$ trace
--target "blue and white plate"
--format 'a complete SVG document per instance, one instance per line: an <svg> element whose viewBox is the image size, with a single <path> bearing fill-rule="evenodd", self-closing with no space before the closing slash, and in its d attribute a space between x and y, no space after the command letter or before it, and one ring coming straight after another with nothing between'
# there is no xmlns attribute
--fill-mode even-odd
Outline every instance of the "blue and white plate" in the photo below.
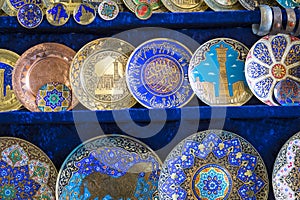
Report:
<svg viewBox="0 0 300 200"><path fill-rule="evenodd" d="M286 80L282 80L277 83L274 88L274 96L277 102L281 105L285 106L289 106L293 105L296 106L300 105L300 84L295 81L288 79L284 79Z"/></svg>
<svg viewBox="0 0 300 200"><path fill-rule="evenodd" d="M57 200L64 200L69 199L84 200L88 199L93 200L105 200L112 199L116 200L151 199L157 199L158 192L157 191L158 180L161 168L161 162L158 156L146 145L132 138L119 135L107 135L91 139L85 142L72 151L63 164L59 173L56 186L56 194Z"/></svg>
<svg viewBox="0 0 300 200"><path fill-rule="evenodd" d="M249 52L246 60L245 67L245 74L247 82L251 90L256 97L263 102L269 105L274 106L279 104L274 97L274 89L276 84L280 81L287 79L293 80L299 83L300 81L300 68L299 64L300 60L300 40L295 37L283 34L280 34L272 36L266 36L257 41L252 47Z"/></svg>
<svg viewBox="0 0 300 200"><path fill-rule="evenodd" d="M38 27L41 23L43 19L43 12L41 8L38 5L34 4L24 4L23 6L19 8L17 16L18 22L24 27L29 29Z"/></svg>
<svg viewBox="0 0 300 200"><path fill-rule="evenodd" d="M148 41L142 44L133 52L128 60L126 70L126 80L129 89L137 101L144 106L148 108L161 108L182 107L190 101L194 94L190 86L188 79L188 68L190 59L192 55L191 51L187 47L180 43L171 39L157 38Z"/></svg>
<svg viewBox="0 0 300 200"><path fill-rule="evenodd" d="M239 199L244 200L252 199L267 200L269 190L268 181L268 177L265 165L259 154L251 144L241 137L233 133L220 130L208 130L201 132L195 133L182 141L171 151L164 162L159 180L159 198L165 200L189 200L193 199L204 200Z"/></svg>

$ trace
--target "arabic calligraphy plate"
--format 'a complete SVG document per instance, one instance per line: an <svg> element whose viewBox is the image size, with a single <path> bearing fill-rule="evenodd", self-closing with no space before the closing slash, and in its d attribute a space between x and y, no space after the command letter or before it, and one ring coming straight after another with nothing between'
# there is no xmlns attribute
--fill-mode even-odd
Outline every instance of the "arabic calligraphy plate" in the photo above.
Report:
<svg viewBox="0 0 300 200"><path fill-rule="evenodd" d="M158 156L146 145L132 138L119 135L106 135L91 139L78 146L67 158L60 169L57 181L56 190L56 194L57 200L76 199L127 199L157 199L157 188L158 180L161 168L161 162Z"/></svg>
<svg viewBox="0 0 300 200"><path fill-rule="evenodd" d="M190 62L189 73L189 79L192 88L200 100L209 105L231 105L238 106L247 102L253 95L247 85L244 73L244 65L248 49L245 45L235 40L227 38L216 38L205 43L196 50Z"/></svg>
<svg viewBox="0 0 300 200"><path fill-rule="evenodd" d="M294 8L300 6L300 0L277 0L277 1L282 7L287 8Z"/></svg>
<svg viewBox="0 0 300 200"><path fill-rule="evenodd" d="M145 42L135 49L135 50L131 55L127 63L126 70L126 81L129 89L139 103L148 108L162 108L181 107L187 104L191 100L194 95L188 80L188 67L192 54L190 50L185 46L177 41L163 38L157 38Z"/></svg>
<svg viewBox="0 0 300 200"><path fill-rule="evenodd" d="M274 88L277 83L282 80L286 79L290 79L300 83L300 69L299 65L300 57L300 40L297 38L292 36L281 34L273 36L266 36L262 38L255 43L250 50L246 60L245 67L245 74L247 82L251 90L256 97L263 102L269 105L275 106L279 104L274 97Z"/></svg>
<svg viewBox="0 0 300 200"><path fill-rule="evenodd" d="M71 88L69 77L69 71L71 62L75 54L73 50L66 46L61 44L55 43L43 43L32 47L23 53L16 63L15 69L13 73L12 83L17 97L26 108L31 111L39 112L40 110L36 103L36 95L41 87L47 83L54 82L61 83L65 85L69 88ZM72 109L77 105L78 101L73 94L72 99L72 103L68 110Z"/></svg>
<svg viewBox="0 0 300 200"><path fill-rule="evenodd" d="M0 137L0 172L1 176L0 189L0 199L44 199L55 200L55 185L57 177L57 171L53 163L43 151L34 145L22 139L10 137Z"/></svg>
<svg viewBox="0 0 300 200"><path fill-rule="evenodd" d="M8 50L2 49L0 49L0 111L7 111L18 110L22 105L17 98L13 90L12 83L12 73L16 62L20 56L13 52Z"/></svg>
<svg viewBox="0 0 300 200"><path fill-rule="evenodd" d="M90 42L80 49L73 59L70 70L70 75L71 85L75 95L84 106L91 110L110 110L123 109L131 107L137 102L130 93L126 85L125 74L125 67L128 59L134 48L133 46L125 41L115 38L102 38Z"/></svg>
<svg viewBox="0 0 300 200"><path fill-rule="evenodd" d="M174 200L207 199L211 200L220 199L252 199L267 200L269 187L268 184L268 177L265 165L259 154L251 144L241 137L233 133L220 130L208 130L193 134L178 144L170 153L163 164L159 181L159 198L165 200Z"/></svg>
<svg viewBox="0 0 300 200"><path fill-rule="evenodd" d="M283 146L278 154L274 165L272 177L272 181L273 189L276 200L295 200L299 198L300 194L299 188L300 186L299 182L300 172L300 165L299 161L300 155L300 133L297 133L289 139Z"/></svg>

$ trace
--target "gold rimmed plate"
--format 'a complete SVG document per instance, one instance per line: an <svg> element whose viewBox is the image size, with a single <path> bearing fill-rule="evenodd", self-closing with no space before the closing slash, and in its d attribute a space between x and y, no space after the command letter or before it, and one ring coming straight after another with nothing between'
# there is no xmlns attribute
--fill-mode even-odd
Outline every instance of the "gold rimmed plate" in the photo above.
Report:
<svg viewBox="0 0 300 200"><path fill-rule="evenodd" d="M204 1L205 0L190 0L186 1L178 0L162 0L163 5L170 11L173 12L196 12L205 11L208 7Z"/></svg>
<svg viewBox="0 0 300 200"><path fill-rule="evenodd" d="M40 111L36 103L36 95L41 87L47 83L52 82L58 82L63 84L70 88L71 88L69 78L69 71L71 62L75 54L75 51L68 47L64 45L56 43L43 43L32 47L23 53L16 63L15 69L13 75L12 82L15 89L16 96L21 102L28 110L37 112ZM72 100L71 106L67 109L69 110L73 108L77 105L78 101L73 95Z"/></svg>

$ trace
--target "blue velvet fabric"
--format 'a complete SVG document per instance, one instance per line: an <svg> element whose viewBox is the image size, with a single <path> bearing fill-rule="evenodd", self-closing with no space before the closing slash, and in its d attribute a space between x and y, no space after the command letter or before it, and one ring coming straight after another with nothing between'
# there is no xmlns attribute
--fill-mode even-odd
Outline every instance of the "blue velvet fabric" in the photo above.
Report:
<svg viewBox="0 0 300 200"><path fill-rule="evenodd" d="M35 144L45 151L59 169L64 160L71 151L83 141L92 137L104 134L122 134L134 136L150 146L164 159L168 152L182 139L198 131L209 129L223 129L240 135L249 141L258 151L264 160L268 170L270 181L270 200L274 199L271 184L271 175L275 158L281 147L292 135L300 130L300 107L269 107L260 103L254 96L246 105L239 107L211 107L207 106L195 98L189 105L181 109L155 110L148 110L137 104L134 108L120 111L103 111L93 112L84 110L80 105L72 112L50 113L32 113L24 110L7 113L0 113L0 136L12 136L25 139ZM107 37L115 35L130 42L136 46L142 42L154 37L166 37L176 39L187 45L194 51L200 44L217 37L228 37L241 41L249 48L260 38L252 33L251 24L259 22L260 16L259 11L215 12L210 11L202 13L162 13L154 14L150 20L144 21L139 20L131 13L120 13L116 20L108 22L102 20L98 17L91 25L85 26L77 25L72 18L65 26L59 27L50 26L46 20L36 29L30 30L21 27L17 22L16 18L8 17L0 17L0 48L9 49L21 54L29 48L43 42L56 42L64 44L78 51L83 45L92 40L102 37ZM155 28L141 29L122 32L129 29L142 27L157 27ZM158 27L168 28L172 30L160 29Z"/></svg>

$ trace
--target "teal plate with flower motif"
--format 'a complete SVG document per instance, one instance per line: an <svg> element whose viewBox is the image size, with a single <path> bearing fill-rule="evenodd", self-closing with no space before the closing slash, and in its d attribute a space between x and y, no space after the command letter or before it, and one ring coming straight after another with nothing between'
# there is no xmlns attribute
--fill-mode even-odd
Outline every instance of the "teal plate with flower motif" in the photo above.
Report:
<svg viewBox="0 0 300 200"><path fill-rule="evenodd" d="M195 133L182 141L171 151L164 162L159 180L159 198L165 200L189 200L193 199L204 200L238 199L243 200L253 199L266 200L268 197L269 186L268 185L268 177L265 165L262 159L253 146L241 137L233 133L221 130L208 130L201 132Z"/></svg>

